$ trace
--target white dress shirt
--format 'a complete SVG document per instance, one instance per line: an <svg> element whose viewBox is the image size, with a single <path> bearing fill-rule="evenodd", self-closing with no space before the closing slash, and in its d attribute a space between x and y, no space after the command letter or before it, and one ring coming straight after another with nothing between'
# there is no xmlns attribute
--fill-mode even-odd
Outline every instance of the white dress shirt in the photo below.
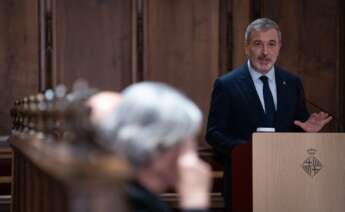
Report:
<svg viewBox="0 0 345 212"><path fill-rule="evenodd" d="M260 73L254 69L251 65L249 59L248 62L248 66L251 77L253 81L258 95L264 111L265 111L265 106L263 94L263 83L260 79L260 78L263 74ZM265 76L267 76L270 89L273 97L275 108L277 111L277 90L275 76L275 72L274 65Z"/></svg>

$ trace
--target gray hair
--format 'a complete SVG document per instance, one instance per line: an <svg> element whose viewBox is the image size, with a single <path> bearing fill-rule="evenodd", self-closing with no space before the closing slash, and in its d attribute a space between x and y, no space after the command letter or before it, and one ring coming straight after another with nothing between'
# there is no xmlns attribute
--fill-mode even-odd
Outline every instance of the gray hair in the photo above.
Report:
<svg viewBox="0 0 345 212"><path fill-rule="evenodd" d="M202 115L197 106L183 95L171 87L161 83L145 82L132 85L123 91L122 99L112 117L108 129L113 148L128 158L129 162L137 168L139 168L145 163L149 161L156 152L169 148L179 143L183 142L185 138L191 137L196 135L201 125Z"/></svg>
<svg viewBox="0 0 345 212"><path fill-rule="evenodd" d="M277 31L278 35L279 41L281 41L281 32L279 27L277 23L270 19L266 18L261 18L255 20L248 25L245 32L245 41L248 42L249 42L251 34L253 30L258 31L265 31L270 29L274 29Z"/></svg>

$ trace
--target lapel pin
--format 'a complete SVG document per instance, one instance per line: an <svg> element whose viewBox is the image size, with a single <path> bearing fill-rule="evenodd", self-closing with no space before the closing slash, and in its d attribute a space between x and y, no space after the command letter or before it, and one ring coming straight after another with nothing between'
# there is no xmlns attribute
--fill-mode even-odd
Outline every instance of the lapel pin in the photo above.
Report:
<svg viewBox="0 0 345 212"><path fill-rule="evenodd" d="M287 84L286 81L283 81L282 84L285 85Z"/></svg>

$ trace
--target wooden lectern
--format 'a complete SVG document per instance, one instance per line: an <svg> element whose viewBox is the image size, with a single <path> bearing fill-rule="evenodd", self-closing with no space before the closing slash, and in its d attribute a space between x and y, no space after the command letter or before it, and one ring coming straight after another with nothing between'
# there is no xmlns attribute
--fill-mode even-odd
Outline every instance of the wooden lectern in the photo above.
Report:
<svg viewBox="0 0 345 212"><path fill-rule="evenodd" d="M345 212L345 133L254 133L252 142L239 146L232 151L232 212L238 212L319 212Z"/></svg>
<svg viewBox="0 0 345 212"><path fill-rule="evenodd" d="M253 184L253 212L259 212L345 212L345 133L258 133L253 136L252 148Z"/></svg>

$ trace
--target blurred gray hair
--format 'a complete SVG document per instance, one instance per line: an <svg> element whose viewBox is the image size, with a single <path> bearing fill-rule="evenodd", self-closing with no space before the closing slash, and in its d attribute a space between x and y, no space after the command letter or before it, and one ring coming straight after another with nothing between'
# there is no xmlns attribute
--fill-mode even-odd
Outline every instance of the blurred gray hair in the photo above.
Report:
<svg viewBox="0 0 345 212"><path fill-rule="evenodd" d="M128 158L129 162L133 165L139 168L145 163L149 161L156 152L169 148L179 143L184 142L185 139L196 135L200 127L202 119L202 115L199 109L193 102L171 87L161 83L147 82L141 82L133 85L124 90L122 94L123 98L119 104L115 112L111 115L111 119L106 130L108 133L108 141L111 142L111 146L121 154Z"/></svg>
<svg viewBox="0 0 345 212"><path fill-rule="evenodd" d="M270 19L266 18L261 18L255 20L248 25L245 32L245 41L248 42L249 42L251 34L253 30L258 31L265 31L270 29L274 29L277 31L278 35L279 41L281 41L281 32L279 27L277 23Z"/></svg>

